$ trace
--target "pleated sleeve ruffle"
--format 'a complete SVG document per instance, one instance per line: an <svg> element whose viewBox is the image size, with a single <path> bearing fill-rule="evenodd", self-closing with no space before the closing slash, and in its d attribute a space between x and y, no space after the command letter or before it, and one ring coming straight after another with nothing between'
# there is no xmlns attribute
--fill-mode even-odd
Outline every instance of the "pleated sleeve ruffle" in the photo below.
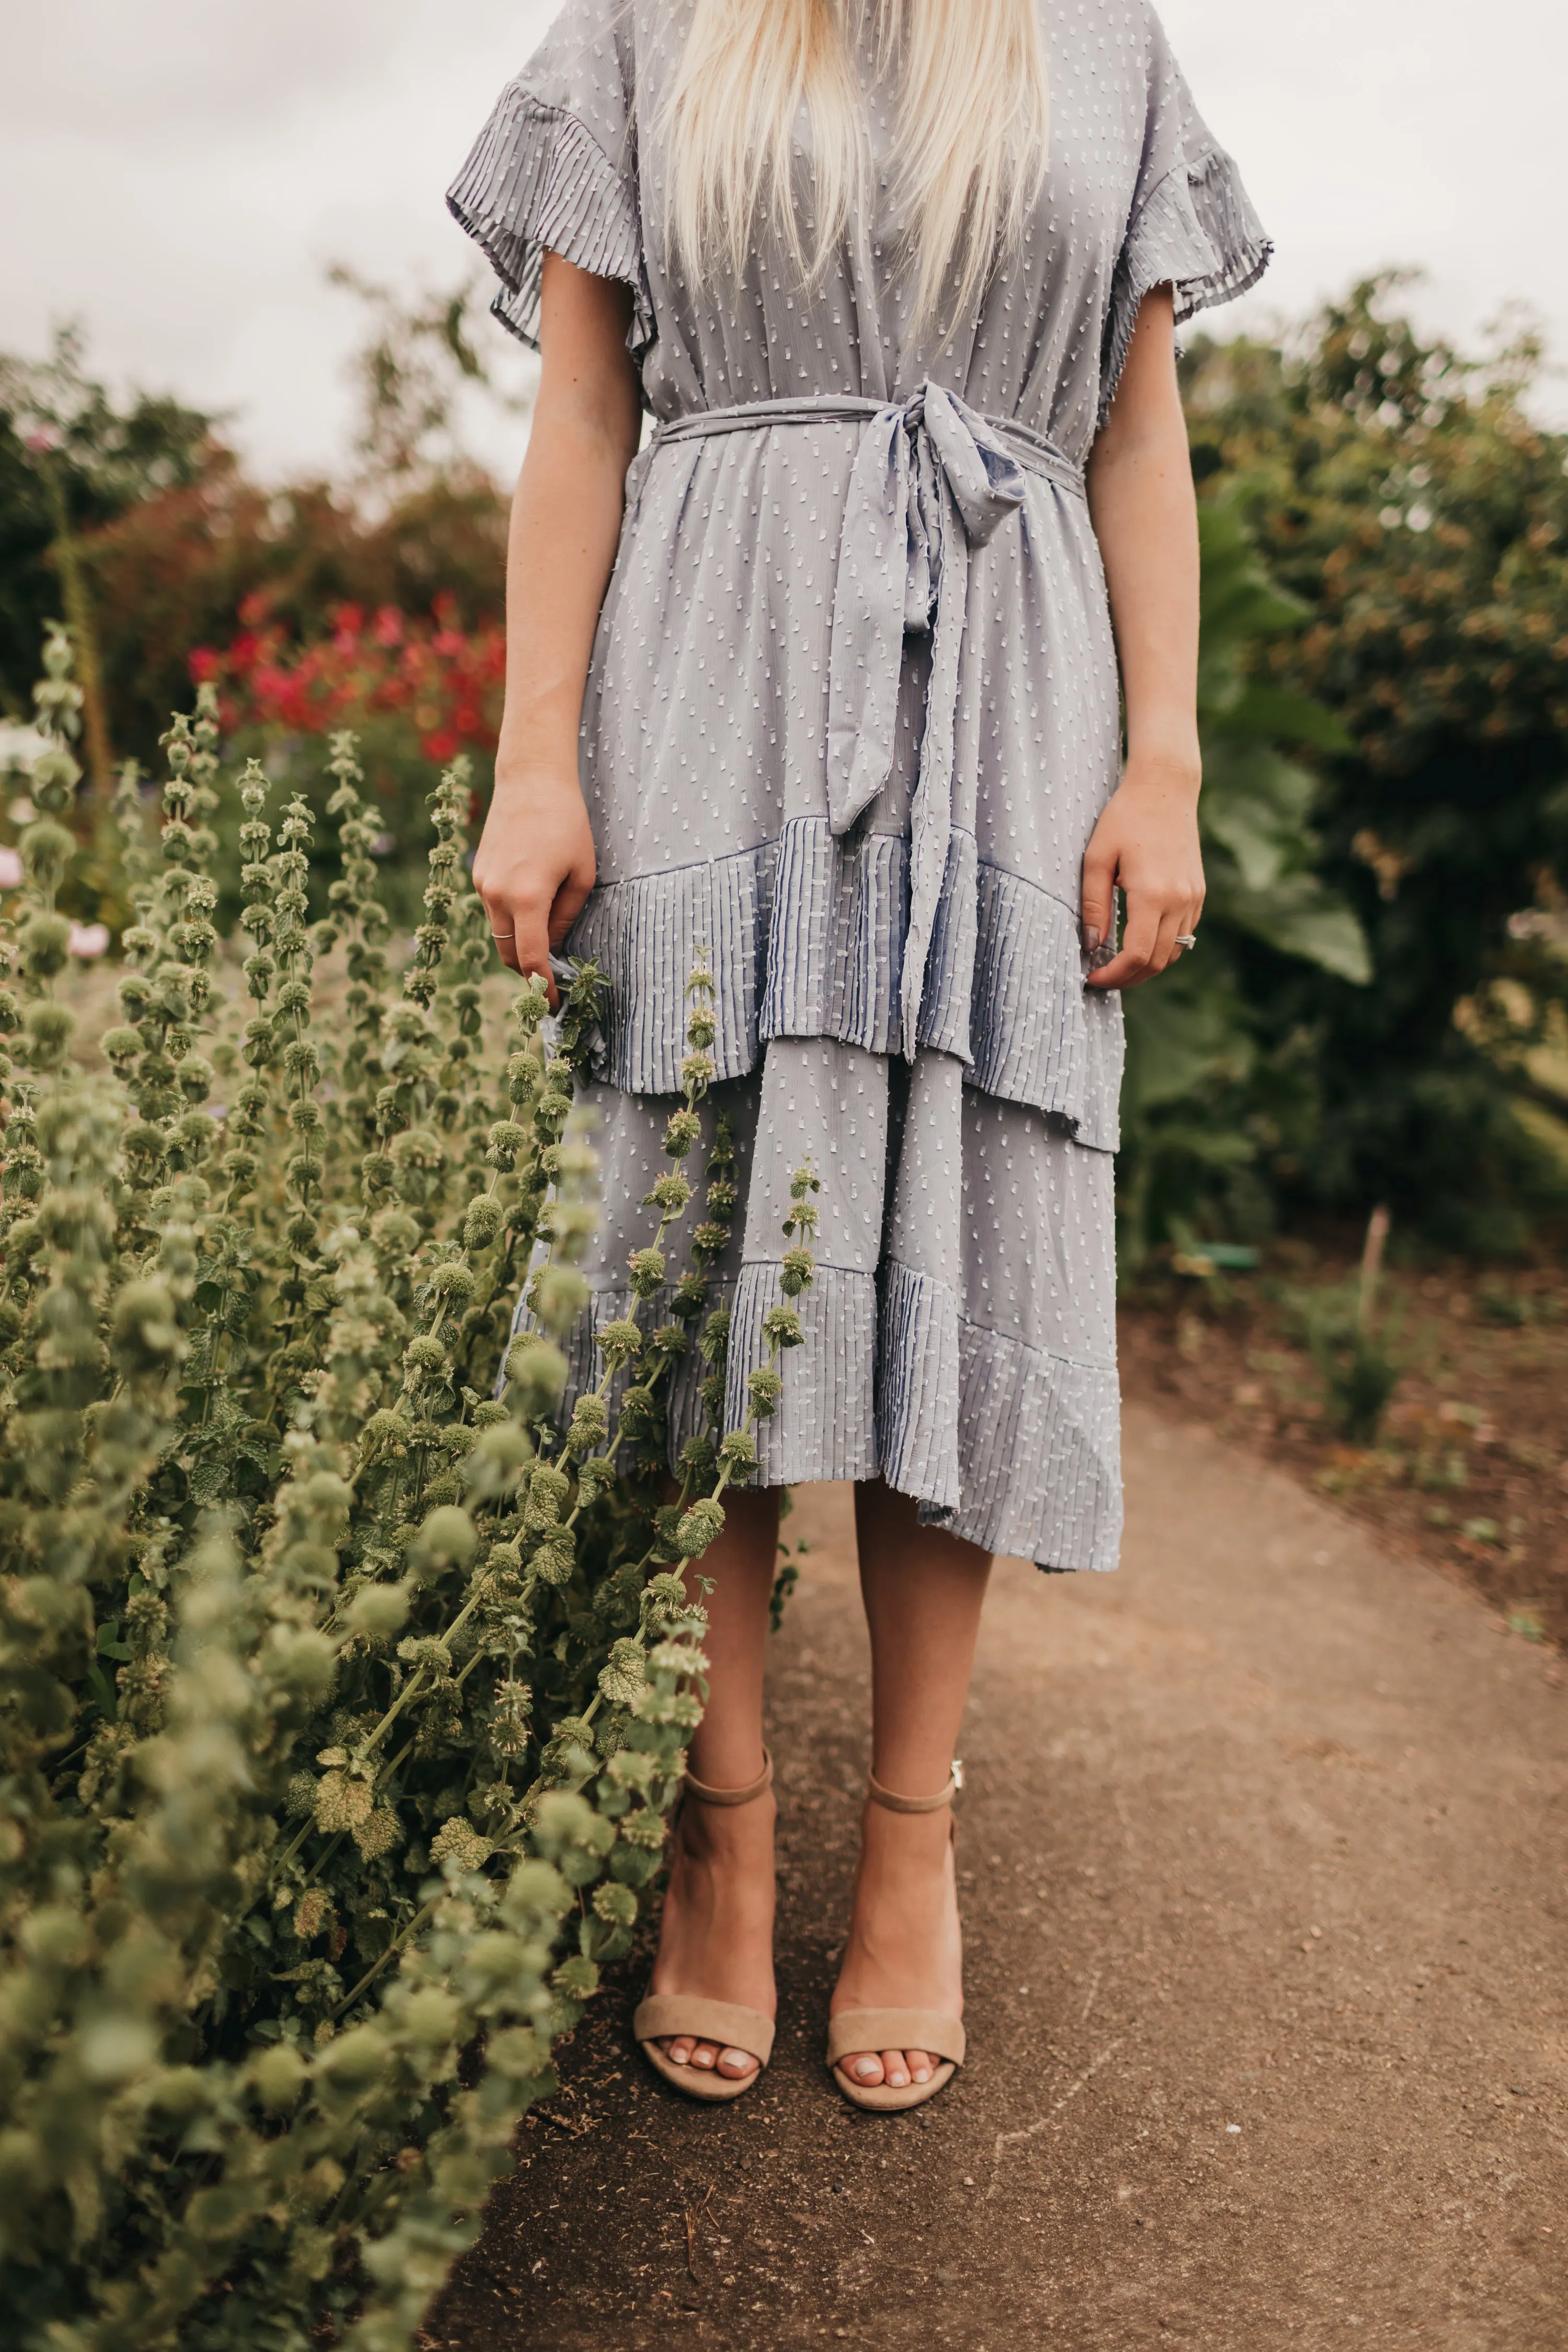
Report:
<svg viewBox="0 0 1568 2352"><path fill-rule="evenodd" d="M1103 424L1121 373L1140 306L1152 288L1172 284L1177 325L1200 310L1236 298L1251 287L1267 268L1273 249L1231 156L1216 142L1196 111L1185 81L1158 33L1152 60L1150 106L1143 160L1124 238L1113 275L1102 356L1100 420Z"/></svg>
<svg viewBox="0 0 1568 2352"><path fill-rule="evenodd" d="M634 84L626 11L612 0L570 0L543 44L524 69L503 91L447 195L449 210L486 254L501 283L491 308L501 323L537 350L542 257L549 249L592 274L620 280L632 291L634 312L627 345L640 358L655 332L643 247L635 132Z"/></svg>

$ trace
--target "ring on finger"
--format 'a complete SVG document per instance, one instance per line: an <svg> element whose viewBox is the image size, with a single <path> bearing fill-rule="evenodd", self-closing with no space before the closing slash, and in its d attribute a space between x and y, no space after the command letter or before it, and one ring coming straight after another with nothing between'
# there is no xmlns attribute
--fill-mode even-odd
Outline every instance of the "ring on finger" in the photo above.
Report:
<svg viewBox="0 0 1568 2352"><path fill-rule="evenodd" d="M1195 933L1176 934L1173 944L1178 949L1184 950L1194 949L1197 942Z"/></svg>

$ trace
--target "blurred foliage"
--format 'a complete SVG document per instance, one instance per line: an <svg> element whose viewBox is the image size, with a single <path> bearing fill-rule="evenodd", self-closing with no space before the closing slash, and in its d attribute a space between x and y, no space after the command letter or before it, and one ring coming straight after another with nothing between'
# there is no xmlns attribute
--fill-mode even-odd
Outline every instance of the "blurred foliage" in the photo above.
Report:
<svg viewBox="0 0 1568 2352"><path fill-rule="evenodd" d="M217 431L221 419L136 392L120 400L88 374L80 334L64 331L47 363L0 357L0 710L16 719L27 710L37 646L47 620L62 613L71 622L79 660L102 675L107 758L132 755L152 767L171 712L189 700L191 649L230 643L246 611L252 627L269 625L303 643L330 634L337 606L429 614L442 598L449 618L468 628L499 621L503 608L506 508L492 480L462 449L462 395L467 388L514 413L527 402L492 379L468 341L475 296L466 288L401 310L385 291L338 270L333 277L370 308L370 335L352 366L359 395L358 473L345 484L310 479L273 488L251 481ZM90 615L71 608L67 576L74 560Z"/></svg>
<svg viewBox="0 0 1568 2352"><path fill-rule="evenodd" d="M1313 871L1357 917L1372 953L1370 987L1329 961L1246 956L1235 974L1247 1013L1226 1033L1250 1041L1253 1066L1223 1111L1252 1208L1358 1210L1385 1199L1399 1221L1450 1245L1505 1250L1521 1244L1532 1210L1563 1202L1568 1110L1562 1060L1568 936L1561 918L1568 845L1568 440L1534 424L1525 404L1542 363L1537 341L1521 334L1477 358L1423 334L1396 308L1396 277L1362 283L1284 346L1195 341L1184 369L1194 465L1203 495L1243 520L1269 575L1306 610L1301 625L1259 631L1241 667L1257 685L1319 699L1344 732L1317 748Z"/></svg>
<svg viewBox="0 0 1568 2352"><path fill-rule="evenodd" d="M1165 1240L1185 1245L1215 1224L1248 1234L1267 1227L1272 1210L1267 1152L1280 1139L1304 1143L1317 1101L1308 1040L1288 1040L1283 1054L1266 1054L1256 1005L1270 981L1279 987L1299 968L1362 990L1372 976L1366 940L1354 916L1315 871L1320 848L1311 825L1318 780L1290 751L1343 750L1344 731L1320 703L1255 676L1259 650L1303 616L1264 576L1235 506L1215 498L1199 509L1203 567L1199 715L1205 769L1200 815L1208 886L1199 946L1158 982L1129 992L1119 1192L1123 1262L1134 1271L1151 1247Z"/></svg>
<svg viewBox="0 0 1568 2352"><path fill-rule="evenodd" d="M128 511L86 541L84 558L101 622L102 656L117 751L151 761L170 710L189 698L191 650L229 643L241 613L305 641L329 634L334 611L342 604L426 614L444 593L469 625L498 617L503 598L505 514L488 478L447 478L407 490L382 516L369 514L352 494L319 483L267 493L246 479L228 453L218 452L200 482Z"/></svg>
<svg viewBox="0 0 1568 2352"><path fill-rule="evenodd" d="M379 823L374 855L390 863L384 891L395 917L413 919L417 874L406 849L422 833L429 764L448 761L464 752L488 768L499 730L505 667L505 627L498 621L464 630L449 598L441 594L429 622L414 621L393 605L369 614L353 605L335 607L328 634L302 645L266 613L261 598L241 608L245 628L223 648L199 647L189 657L195 677L217 688L224 728L240 753L263 757L274 780L286 781L323 811L331 784L321 747L338 729L353 728ZM339 869L329 835L313 858L317 892L329 889ZM234 898L239 875L231 856L218 862L226 905Z"/></svg>
<svg viewBox="0 0 1568 2352"><path fill-rule="evenodd" d="M62 609L62 584L56 551L63 526L78 539L165 497L189 492L210 463L214 419L169 398L133 393L121 404L85 373L83 341L79 330L58 331L50 358L34 363L0 354L0 708L14 717L29 712L37 650L46 617Z"/></svg>
<svg viewBox="0 0 1568 2352"><path fill-rule="evenodd" d="M476 280L405 305L391 289L363 278L343 265L335 265L329 273L331 282L356 296L370 312L371 332L352 363L360 400L360 424L354 448L370 483L407 487L472 471L465 435L467 396L480 394L490 407L521 419L531 409L532 362L528 361L521 388L498 378L468 331L475 319Z"/></svg>

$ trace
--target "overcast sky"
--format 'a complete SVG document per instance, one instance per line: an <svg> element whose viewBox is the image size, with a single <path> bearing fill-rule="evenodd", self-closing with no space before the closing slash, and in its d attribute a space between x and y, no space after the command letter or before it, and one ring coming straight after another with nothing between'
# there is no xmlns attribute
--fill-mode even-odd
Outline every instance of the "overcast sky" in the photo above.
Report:
<svg viewBox="0 0 1568 2352"><path fill-rule="evenodd" d="M39 353L56 320L81 319L99 370L232 413L238 444L268 476L333 464L342 454L353 414L343 367L362 325L354 301L323 286L324 265L337 258L406 289L452 284L472 252L444 210L442 194L503 79L522 62L555 10L548 0L126 0L16 1L0 22L0 349ZM1264 290L1214 318L1257 328L1277 310L1295 313L1377 266L1406 262L1429 273L1417 306L1427 321L1472 336L1510 299L1535 306L1560 362L1568 362L1568 255L1560 160L1568 16L1557 0L1167 0L1163 14L1212 130L1236 154L1279 249ZM1542 405L1568 422L1568 375L1552 384Z"/></svg>

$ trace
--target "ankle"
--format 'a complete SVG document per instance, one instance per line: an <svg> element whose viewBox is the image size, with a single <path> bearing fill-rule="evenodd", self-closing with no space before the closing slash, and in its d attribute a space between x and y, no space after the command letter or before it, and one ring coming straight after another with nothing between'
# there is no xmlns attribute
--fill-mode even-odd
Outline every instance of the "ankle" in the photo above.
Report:
<svg viewBox="0 0 1568 2352"><path fill-rule="evenodd" d="M772 1759L759 1731L736 1731L694 1742L688 1758L687 1777L694 1790L713 1790L721 1801L732 1792L754 1787L767 1777Z"/></svg>
<svg viewBox="0 0 1568 2352"><path fill-rule="evenodd" d="M897 1865L940 1863L952 1849L952 1817L947 1809L931 1812L895 1812L868 1798L862 1815L862 1855L883 1858Z"/></svg>
<svg viewBox="0 0 1568 2352"><path fill-rule="evenodd" d="M771 1789L742 1807L720 1807L691 1800L683 1805L678 1832L679 1843L688 1854L716 1861L746 1859L771 1849L778 1808Z"/></svg>

